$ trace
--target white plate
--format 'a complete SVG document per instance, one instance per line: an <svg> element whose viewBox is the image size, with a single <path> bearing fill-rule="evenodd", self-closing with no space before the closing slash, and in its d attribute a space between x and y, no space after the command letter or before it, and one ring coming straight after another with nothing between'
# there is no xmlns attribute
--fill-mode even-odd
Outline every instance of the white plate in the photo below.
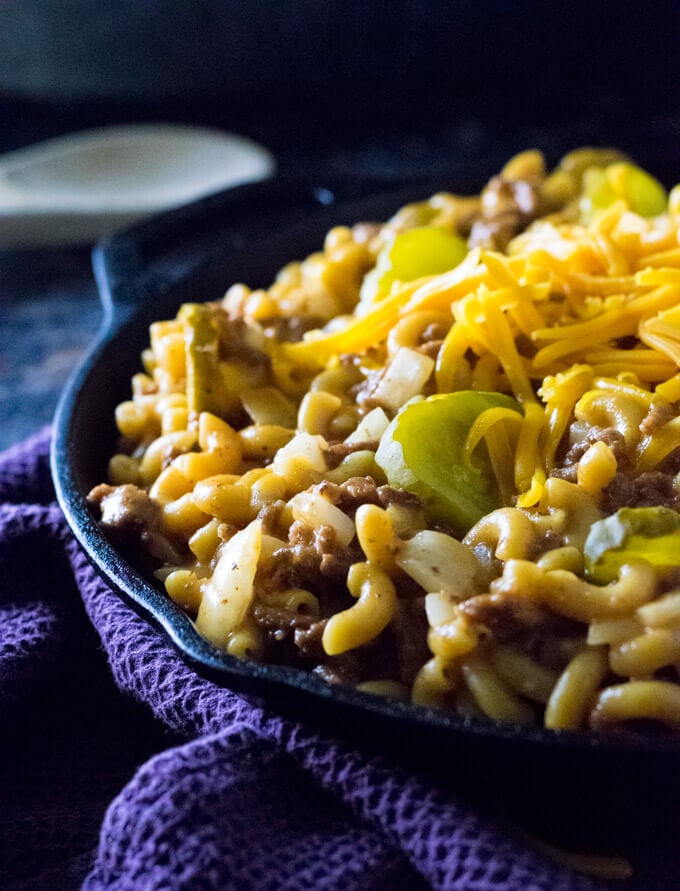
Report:
<svg viewBox="0 0 680 891"><path fill-rule="evenodd" d="M0 158L0 247L32 247L87 243L149 215L181 205L229 187L266 178L274 172L275 165L271 154L261 146L240 136L216 130L178 125L141 124L103 128L56 138L7 154Z"/></svg>

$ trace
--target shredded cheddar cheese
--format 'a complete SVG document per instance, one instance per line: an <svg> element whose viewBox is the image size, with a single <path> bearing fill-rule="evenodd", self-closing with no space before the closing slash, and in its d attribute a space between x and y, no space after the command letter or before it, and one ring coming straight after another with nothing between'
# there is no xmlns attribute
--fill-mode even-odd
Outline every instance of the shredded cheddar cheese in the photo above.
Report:
<svg viewBox="0 0 680 891"><path fill-rule="evenodd" d="M680 309L680 249L667 247L676 233L666 216L643 221L618 202L604 218L585 225L539 223L510 243L508 256L496 252L475 250L453 271L401 287L363 315L349 318L346 327L311 335L300 344L283 344L280 351L288 362L319 365L341 352L357 353L379 340L399 318L425 308L449 309L453 323L437 359L436 380L439 393L454 389L464 355L474 354L478 366L489 355L499 362L509 392L525 407L515 455L515 484L523 507L537 503L574 404L573 388L585 390L594 376L607 378L610 391L625 391L627 377L654 389L655 398L668 400L680 393ZM568 374L570 385L556 386L542 403L537 400L536 383L543 383L544 398L549 393L544 382ZM616 348L617 340L636 337L642 345L632 349Z"/></svg>

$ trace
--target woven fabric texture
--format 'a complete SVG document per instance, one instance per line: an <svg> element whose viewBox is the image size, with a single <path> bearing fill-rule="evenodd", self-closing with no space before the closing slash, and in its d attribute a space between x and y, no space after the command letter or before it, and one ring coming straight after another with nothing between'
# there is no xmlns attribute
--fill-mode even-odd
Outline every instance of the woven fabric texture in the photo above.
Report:
<svg viewBox="0 0 680 891"><path fill-rule="evenodd" d="M10 759L5 751L2 780L8 796L0 818L0 882L4 888L77 887L96 889L357 889L474 889L478 891L592 891L602 884L549 861L451 792L384 756L374 755L277 715L275 711L204 679L185 664L162 634L129 609L92 569L54 503L48 468L49 430L0 456L0 716L14 741Z"/></svg>

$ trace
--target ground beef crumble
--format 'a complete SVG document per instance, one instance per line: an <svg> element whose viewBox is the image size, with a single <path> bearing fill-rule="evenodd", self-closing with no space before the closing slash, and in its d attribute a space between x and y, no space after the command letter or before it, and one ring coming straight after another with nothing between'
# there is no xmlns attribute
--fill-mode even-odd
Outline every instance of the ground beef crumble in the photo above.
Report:
<svg viewBox="0 0 680 891"><path fill-rule="evenodd" d="M160 531L161 521L161 507L151 499L144 489L132 484L113 486L106 484L101 484L92 489L87 498L89 504L101 511L100 523L113 540L123 546L131 546L140 548L142 555L147 552L153 557L164 562L181 563L185 556L179 546Z"/></svg>
<svg viewBox="0 0 680 891"><path fill-rule="evenodd" d="M639 426L640 431L645 435L652 435L674 417L676 413L672 406L667 403L653 403L648 412L641 422Z"/></svg>
<svg viewBox="0 0 680 891"><path fill-rule="evenodd" d="M680 493L676 487L674 478L680 470L680 448L673 451L661 464L657 470L633 476L633 468L627 452L623 434L614 427L592 427L585 436L568 448L560 463L554 468L551 475L573 483L577 482L578 463L591 445L596 442L604 442L611 450L617 462L617 471L613 479L600 492L599 505L604 514L608 515L623 507L664 506L680 510ZM641 431L649 436L676 414L668 405L654 404L639 426Z"/></svg>
<svg viewBox="0 0 680 891"><path fill-rule="evenodd" d="M541 200L541 184L539 180L508 180L500 176L494 176L482 192L482 210L473 223L468 240L469 248L482 247L487 249L504 251L513 237L522 231L543 212Z"/></svg>
<svg viewBox="0 0 680 891"><path fill-rule="evenodd" d="M496 642L514 644L544 665L561 670L572 655L572 641L584 639L585 630L583 625L573 620L561 616L538 604L528 602L526 598L487 593L473 597L460 604L459 610L485 633L491 636Z"/></svg>
<svg viewBox="0 0 680 891"><path fill-rule="evenodd" d="M617 473L613 479L601 492L599 505L605 514L610 514L623 507L665 506L676 510L680 509L680 497L674 483L675 475L656 471L641 474L635 478L621 472Z"/></svg>
<svg viewBox="0 0 680 891"><path fill-rule="evenodd" d="M331 527L325 526L313 529L296 520L290 527L287 543L273 553L272 567L265 582L268 590L282 590L289 587L297 587L327 594L333 591L344 591L348 605L352 599L345 589L345 580L351 564L362 560L362 554L358 544L354 542L343 548L338 545L334 531Z"/></svg>
<svg viewBox="0 0 680 891"><path fill-rule="evenodd" d="M578 462L592 445L597 442L602 442L610 448L616 460L619 470L627 469L629 465L624 436L615 427L599 427L595 426L590 429L584 437L576 442L567 449L561 460L552 471L550 475L575 483L577 479Z"/></svg>
<svg viewBox="0 0 680 891"><path fill-rule="evenodd" d="M385 508L392 504L415 508L423 505L421 499L415 494L386 485L378 486L371 476L364 477L353 477L340 484L324 481L316 486L316 490L344 512L353 517L358 507L364 504L372 504L381 506Z"/></svg>

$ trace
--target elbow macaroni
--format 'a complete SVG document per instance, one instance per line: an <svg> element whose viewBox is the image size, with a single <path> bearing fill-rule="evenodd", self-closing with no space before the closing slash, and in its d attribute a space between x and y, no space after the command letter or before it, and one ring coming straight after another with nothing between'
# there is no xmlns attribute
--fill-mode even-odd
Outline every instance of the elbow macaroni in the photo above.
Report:
<svg viewBox="0 0 680 891"><path fill-rule="evenodd" d="M183 556L159 566L157 573L171 599L194 618L199 632L233 656L277 660L328 672L372 695L408 696L414 704L502 721L544 724L547 728L604 730L641 718L680 732L680 575L641 559L622 563L614 580L601 585L588 576L583 547L592 525L624 504L680 506L680 409L680 213L677 187L655 216L642 216L625 190L608 207L595 207L583 170L620 160L605 152L573 152L550 175L539 152L522 153L504 167L500 181L472 199L443 194L402 209L388 223L331 229L320 252L286 267L267 291L234 284L223 299L200 311L201 327L192 328L191 312L152 325L142 373L133 378L132 397L115 410L122 446L109 462L109 482L120 491L143 491L153 508L126 516L149 551ZM466 530L455 529L430 512L426 496L408 484L391 486L375 453L404 404L463 390L497 392L513 397L522 411L493 406L480 414L470 429L462 453L468 469L484 451L500 503ZM471 240L464 261L444 272L386 266L403 232L432 226ZM510 196L518 180L534 195L538 209L529 225ZM502 245L485 233L510 221L517 223ZM172 545L158 551L159 537Z"/></svg>

